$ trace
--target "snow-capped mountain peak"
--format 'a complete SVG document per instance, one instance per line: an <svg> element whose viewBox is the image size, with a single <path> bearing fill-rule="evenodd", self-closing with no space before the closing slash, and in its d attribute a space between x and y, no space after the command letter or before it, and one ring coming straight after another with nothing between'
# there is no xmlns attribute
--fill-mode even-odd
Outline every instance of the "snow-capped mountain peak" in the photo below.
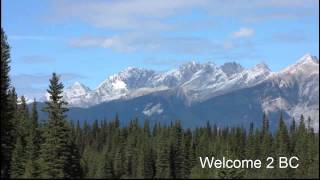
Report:
<svg viewBox="0 0 320 180"><path fill-rule="evenodd" d="M299 59L297 64L319 64L319 61L317 57L315 56L313 56L309 53L306 54L302 57Z"/></svg>
<svg viewBox="0 0 320 180"><path fill-rule="evenodd" d="M90 88L77 81L71 86L69 87L72 89L79 89L87 91L91 91Z"/></svg>
<svg viewBox="0 0 320 180"><path fill-rule="evenodd" d="M319 62L318 58L308 53L308 54L305 55L298 60L297 63L291 65L285 68L281 71L280 70L279 74L295 74L299 72L301 75L301 73L306 74L311 74L319 72Z"/></svg>
<svg viewBox="0 0 320 180"><path fill-rule="evenodd" d="M256 70L267 71L271 71L267 64L263 62L262 62L258 64L253 67L252 69Z"/></svg>
<svg viewBox="0 0 320 180"><path fill-rule="evenodd" d="M71 86L65 89L64 94L64 96L69 97L67 98L74 97L83 96L87 94L91 91L90 88L84 85L77 81L78 82L76 82Z"/></svg>
<svg viewBox="0 0 320 180"><path fill-rule="evenodd" d="M318 72L319 63L318 59L310 54L306 54L296 63L279 72L272 72L265 63L260 63L251 68L245 68L235 62L230 62L219 66L212 62L200 63L192 61L182 64L177 68L169 71L161 72L134 67L129 67L105 79L95 90L91 90L79 82L76 82L65 91L64 96L65 100L72 106L88 107L89 106L118 99L128 99L137 97L160 91L170 91L175 92L176 88L184 91L186 102L189 104L200 102L212 97L233 91L243 88L251 87L273 77L278 76L278 74L287 73L294 74L298 77L301 74L309 73L313 74Z"/></svg>
<svg viewBox="0 0 320 180"><path fill-rule="evenodd" d="M188 71L193 72L198 71L202 66L201 64L194 61L190 61L190 62L185 63L181 65L180 64L179 70L182 72Z"/></svg>
<svg viewBox="0 0 320 180"><path fill-rule="evenodd" d="M135 75L139 75L147 72L151 72L151 70L148 70L140 68L130 66L130 67L127 68L122 71L119 72L118 75L124 78Z"/></svg>

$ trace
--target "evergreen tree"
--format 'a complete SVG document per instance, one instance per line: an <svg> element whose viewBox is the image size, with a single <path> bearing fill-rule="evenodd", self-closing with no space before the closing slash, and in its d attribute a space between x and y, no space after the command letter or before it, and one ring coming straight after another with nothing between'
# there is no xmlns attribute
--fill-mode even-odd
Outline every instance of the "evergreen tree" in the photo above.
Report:
<svg viewBox="0 0 320 180"><path fill-rule="evenodd" d="M163 133L162 136L160 140L158 148L158 152L156 164L156 178L170 178L170 159L168 145L166 139L166 137Z"/></svg>
<svg viewBox="0 0 320 180"><path fill-rule="evenodd" d="M278 130L276 134L276 150L277 154L283 156L288 155L290 144L288 131L285 123L283 118L283 114L281 113Z"/></svg>
<svg viewBox="0 0 320 180"><path fill-rule="evenodd" d="M110 179L111 179L115 178L114 174L113 165L112 159L108 153L106 153L105 156L105 162L103 168L104 172L103 170L103 178Z"/></svg>
<svg viewBox="0 0 320 180"><path fill-rule="evenodd" d="M269 133L269 120L266 113L264 111L263 115L262 130L262 139L263 137L263 136Z"/></svg>
<svg viewBox="0 0 320 180"><path fill-rule="evenodd" d="M80 159L81 159L78 148L77 147L73 139L74 138L69 138L69 141L67 147L68 148L67 151L68 154L65 156L67 157L66 162L64 165L64 177L70 179L78 179L82 177L82 168L80 164Z"/></svg>
<svg viewBox="0 0 320 180"><path fill-rule="evenodd" d="M40 158L41 166L41 177L46 178L67 178L73 172L69 172L70 169L64 167L70 166L69 157L72 152L70 152L70 138L71 132L70 128L67 123L64 113L68 110L65 106L66 102L62 100L63 84L59 82L59 78L54 72L50 82L49 88L47 91L50 95L50 100L45 104L47 105L43 110L48 113L48 121L45 126L44 135L44 142L41 147L41 160Z"/></svg>
<svg viewBox="0 0 320 180"><path fill-rule="evenodd" d="M25 172L25 167L26 159L24 146L22 142L21 137L18 137L16 142L14 150L13 150L11 163L10 172L10 178L22 178Z"/></svg>
<svg viewBox="0 0 320 180"><path fill-rule="evenodd" d="M192 146L192 133L190 129L189 128L183 136L183 142L184 158L184 167L183 165L185 176L186 178L190 176L192 168L194 165L194 161L195 159L194 154L194 150Z"/></svg>
<svg viewBox="0 0 320 180"><path fill-rule="evenodd" d="M172 177L182 179L180 178L185 178L184 165L184 160L185 156L184 147L182 140L182 130L179 120L171 129L172 132L170 136L171 136L172 140L171 141L171 150L170 154L171 156L170 158L172 163L171 164L171 175Z"/></svg>
<svg viewBox="0 0 320 180"><path fill-rule="evenodd" d="M275 157L289 157L290 155L290 141L288 131L285 123L283 118L283 114L281 112L278 129L276 133L275 146ZM290 171L290 169L282 169L278 168L273 172L275 172L277 177L282 178L287 178L291 176L289 173ZM276 160L277 160L276 158L275 162L278 163Z"/></svg>
<svg viewBox="0 0 320 180"><path fill-rule="evenodd" d="M9 76L10 66L9 67L10 59L10 47L7 41L7 38L2 28L1 29L1 60L0 64L1 70L0 82L1 90L0 91L1 107L1 158L0 156L1 162L1 178L8 178L9 176L10 163L12 151L14 147L15 142L14 121L13 123L14 111L14 105L10 100L10 96L9 92L10 88L10 80Z"/></svg>
<svg viewBox="0 0 320 180"><path fill-rule="evenodd" d="M261 134L262 139L261 144L260 153L263 159L264 159L271 155L272 139L272 137L269 131L269 120L266 114L264 112L263 117L263 124Z"/></svg>
<svg viewBox="0 0 320 180"><path fill-rule="evenodd" d="M290 126L290 138L291 142L290 151L291 155L294 155L294 150L296 143L296 138L297 140L296 134L297 132L295 131L297 131L295 119L293 117L292 122Z"/></svg>
<svg viewBox="0 0 320 180"><path fill-rule="evenodd" d="M16 112L15 119L16 126L15 130L16 136L16 141L14 150L11 158L10 177L13 178L22 178L25 173L25 168L27 163L29 152L27 148L27 141L29 133L28 134L29 124L29 119L28 110L26 104L25 98L22 96L20 99L20 104L18 107L18 111Z"/></svg>
<svg viewBox="0 0 320 180"><path fill-rule="evenodd" d="M143 130L139 139L140 139L140 146L138 168L138 177L141 178L145 178L150 179L154 177L154 162L152 152L153 154L152 146L149 145L153 142L150 141L150 131L149 122L150 121L146 120L144 122Z"/></svg>
<svg viewBox="0 0 320 180"><path fill-rule="evenodd" d="M114 164L113 162L114 168L113 166L114 174L115 178L121 178L124 173L123 167L124 157L123 149L122 148L126 146L121 146L117 148L114 159Z"/></svg>
<svg viewBox="0 0 320 180"><path fill-rule="evenodd" d="M26 166L25 173L24 177L29 178L35 178L39 177L40 173L38 161L38 159L40 152L41 135L39 130L38 121L37 103L35 99L32 104L32 108L30 120L29 135L27 139L27 146L28 158Z"/></svg>

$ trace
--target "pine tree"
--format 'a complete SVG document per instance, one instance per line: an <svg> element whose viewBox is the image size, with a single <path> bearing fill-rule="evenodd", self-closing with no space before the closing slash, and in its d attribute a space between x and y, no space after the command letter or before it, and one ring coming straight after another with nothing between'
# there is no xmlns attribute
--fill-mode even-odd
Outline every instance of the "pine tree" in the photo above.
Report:
<svg viewBox="0 0 320 180"><path fill-rule="evenodd" d="M261 139L261 144L260 153L263 159L264 159L271 155L272 137L269 131L269 120L266 114L264 112L263 117L263 125L261 133L262 141Z"/></svg>
<svg viewBox="0 0 320 180"><path fill-rule="evenodd" d="M279 155L288 155L290 142L288 131L285 123L283 118L283 114L281 113L278 130L276 134L276 151L278 154Z"/></svg>
<svg viewBox="0 0 320 180"><path fill-rule="evenodd" d="M29 134L28 132L29 128L29 117L28 110L26 104L25 98L22 96L20 101L20 105L18 106L18 110L15 115L16 121L15 120L16 126L16 130L15 128L16 136L16 141L14 150L11 158L10 177L13 178L22 178L25 173L25 168L27 163L29 152L27 148L27 142Z"/></svg>
<svg viewBox="0 0 320 180"><path fill-rule="evenodd" d="M35 99L34 98L34 102L32 104L32 110L30 120L29 135L27 139L27 146L28 158L26 166L25 173L24 177L29 178L35 178L39 177L40 173L40 167L38 163L38 159L40 152L41 135L39 130L38 121L37 103Z"/></svg>
<svg viewBox="0 0 320 180"><path fill-rule="evenodd" d="M153 153L152 147L150 146L151 142L149 136L150 138L150 132L149 121L147 120L145 120L142 134L139 139L140 139L141 142L140 143L139 159L138 168L138 177L141 178L145 178L150 179L154 177L154 162L152 153Z"/></svg>
<svg viewBox="0 0 320 180"><path fill-rule="evenodd" d="M290 126L290 134L289 132L290 136L291 144L290 143L291 147L290 145L290 151L291 155L294 155L294 150L296 143L296 138L297 140L296 134L297 132L295 119L293 117L292 122Z"/></svg>
<svg viewBox="0 0 320 180"><path fill-rule="evenodd" d="M254 124L252 123L250 123L248 138L247 142L246 155L247 158L252 158L252 159L256 158L254 156L255 152L255 148L254 133Z"/></svg>
<svg viewBox="0 0 320 180"><path fill-rule="evenodd" d="M156 164L156 178L162 179L165 178L170 178L170 161L168 143L167 143L165 134L163 133L159 143L157 159Z"/></svg>
<svg viewBox="0 0 320 180"><path fill-rule="evenodd" d="M20 103L18 107L17 118L18 121L15 123L17 123L16 126L17 136L21 136L20 137L22 141L22 145L23 143L24 148L26 148L27 140L30 132L29 131L31 127L31 121L30 121L28 108L26 104L26 101L24 96L21 96L20 101Z"/></svg>
<svg viewBox="0 0 320 180"><path fill-rule="evenodd" d="M269 120L266 113L264 111L263 115L262 130L262 136L263 136L269 133Z"/></svg>
<svg viewBox="0 0 320 180"><path fill-rule="evenodd" d="M18 137L16 142L14 150L13 150L11 163L10 172L10 178L22 178L25 172L25 167L26 159L24 146L22 142L21 137Z"/></svg>
<svg viewBox="0 0 320 180"><path fill-rule="evenodd" d="M124 157L123 150L123 146L120 145L117 149L115 154L114 161L113 166L114 164L113 170L114 168L114 174L115 178L121 178L121 177L124 173L123 167Z"/></svg>
<svg viewBox="0 0 320 180"><path fill-rule="evenodd" d="M114 174L113 165L112 159L108 153L106 153L105 156L105 162L103 168L104 172L103 170L103 178L110 179L111 179L115 178Z"/></svg>
<svg viewBox="0 0 320 180"><path fill-rule="evenodd" d="M184 161L185 155L184 146L182 140L182 129L180 123L181 122L176 122L176 123L171 129L172 133L171 134L171 139L172 137L171 144L170 155L171 155L170 159L171 163L171 176L177 178L182 179L180 178L185 178L184 165Z"/></svg>
<svg viewBox="0 0 320 180"><path fill-rule="evenodd" d="M278 129L276 133L275 146L275 157L289 157L290 155L290 140L287 128L283 118L283 114L281 112ZM291 176L289 173L290 171L290 169L282 169L278 168L280 169L275 170L276 174L277 177L282 178L287 178Z"/></svg>
<svg viewBox="0 0 320 180"><path fill-rule="evenodd" d="M54 72L50 82L49 88L47 91L50 95L50 100L45 104L47 105L43 110L48 113L48 121L45 126L44 135L44 142L41 147L41 160L40 158L41 166L41 178L65 178L72 174L66 166L78 166L74 164L70 164L69 157L72 152L70 152L70 142L71 130L67 123L64 113L68 110L65 106L66 102L62 100L63 84L59 82L59 78Z"/></svg>
<svg viewBox="0 0 320 180"><path fill-rule="evenodd" d="M194 158L193 160L194 153L192 145L192 133L190 129L189 128L183 136L183 141L184 156L185 154L184 161L184 170L185 176L186 178L190 176L191 172L192 169L194 164L193 165Z"/></svg>
<svg viewBox="0 0 320 180"><path fill-rule="evenodd" d="M116 148L115 152L114 163L113 162L114 168L113 167L114 171L115 178L123 178L121 177L125 174L124 171L125 153L124 151L126 146L126 132L124 129L120 131L120 129L117 129L116 131L117 133L115 134L119 136L118 145Z"/></svg>
<svg viewBox="0 0 320 180"><path fill-rule="evenodd" d="M82 168L80 164L80 159L81 159L79 151L74 141L74 138L70 137L68 142L67 149L68 147L67 152L68 154L65 156L67 157L66 162L64 166L64 177L70 179L78 179L82 177Z"/></svg>
<svg viewBox="0 0 320 180"><path fill-rule="evenodd" d="M319 177L319 140L317 141L316 135L312 127L310 126L308 130L307 137L307 148L306 146L307 151L305 152L307 155L308 156L306 161L308 166L306 171L307 171L306 177L309 178L315 178ZM312 121L311 120L310 116L308 121Z"/></svg>
<svg viewBox="0 0 320 180"><path fill-rule="evenodd" d="M154 174L154 163L152 154L153 152L150 146L149 147L147 143L144 143L141 148L139 153L138 172L138 177L141 178L149 179L153 178Z"/></svg>
<svg viewBox="0 0 320 180"><path fill-rule="evenodd" d="M0 79L1 93L0 91L1 107L1 158L0 156L1 162L1 178L8 178L9 176L10 163L12 151L14 147L15 142L14 121L13 119L14 115L14 104L10 102L10 96L9 92L10 88L10 80L9 76L10 66L9 67L10 59L10 47L7 41L7 38L2 28L1 29L1 57L0 68L1 74Z"/></svg>

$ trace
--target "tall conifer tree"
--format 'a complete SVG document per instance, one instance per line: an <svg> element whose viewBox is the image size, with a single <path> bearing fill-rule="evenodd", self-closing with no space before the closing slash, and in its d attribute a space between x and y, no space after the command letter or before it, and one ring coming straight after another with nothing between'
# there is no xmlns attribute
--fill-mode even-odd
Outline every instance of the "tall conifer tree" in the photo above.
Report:
<svg viewBox="0 0 320 180"><path fill-rule="evenodd" d="M50 97L49 101L46 104L44 111L48 113L48 121L45 126L44 135L44 142L41 147L41 177L46 178L68 178L72 172L70 172L70 168L66 168L67 166L78 167L78 165L74 164L70 164L70 157L74 151L72 148L70 149L71 130L65 118L65 112L69 110L66 107L67 103L62 100L63 85L60 81L58 76L54 72L50 81L49 89L46 91L49 93ZM71 163L80 163L78 158L78 160L73 159ZM73 172L77 170L72 169Z"/></svg>
<svg viewBox="0 0 320 180"><path fill-rule="evenodd" d="M7 41L7 38L3 29L1 27L1 52L0 73L1 73L0 80L1 91L0 89L1 108L1 158L0 156L1 162L1 178L9 178L9 172L11 156L14 145L15 137L13 117L14 117L14 110L13 105L15 104L10 103L10 96L9 92L10 88L10 80L9 76L10 66L9 67L10 59L10 47Z"/></svg>

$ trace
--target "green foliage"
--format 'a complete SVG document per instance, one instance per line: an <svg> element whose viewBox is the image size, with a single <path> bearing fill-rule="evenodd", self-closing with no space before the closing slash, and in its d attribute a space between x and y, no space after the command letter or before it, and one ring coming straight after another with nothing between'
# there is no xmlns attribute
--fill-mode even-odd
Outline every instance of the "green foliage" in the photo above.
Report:
<svg viewBox="0 0 320 180"><path fill-rule="evenodd" d="M9 67L10 59L10 47L7 41L7 38L2 28L1 29L1 60L0 65L1 71L0 82L1 90L0 88L1 110L1 118L0 116L1 122L1 157L0 155L1 163L1 178L9 178L9 173L11 157L15 142L16 137L15 134L15 124L14 119L16 100L11 98L16 96L15 91L10 89L10 80L9 76L10 66Z"/></svg>
<svg viewBox="0 0 320 180"><path fill-rule="evenodd" d="M47 105L44 110L44 111L48 113L49 118L44 127L43 134L44 142L41 146L40 156L41 172L40 177L45 178L76 178L81 176L80 163L80 157L77 148L72 139L71 129L66 120L64 114L68 109L65 107L66 103L62 100L63 84L59 82L59 78L54 72L50 82L49 88L47 91L50 96L50 100L46 103Z"/></svg>
<svg viewBox="0 0 320 180"><path fill-rule="evenodd" d="M26 161L26 156L24 146L20 137L19 137L16 142L16 144L12 154L11 166L10 171L10 178L22 178L24 174L25 167Z"/></svg>
<svg viewBox="0 0 320 180"><path fill-rule="evenodd" d="M40 173L40 167L38 163L38 158L40 154L40 150L41 136L39 129L38 121L37 104L35 100L33 101L32 107L31 118L30 116L29 134L27 137L27 142L26 149L28 153L28 157L25 169L25 173L24 177L27 178L32 178L39 177Z"/></svg>
<svg viewBox="0 0 320 180"><path fill-rule="evenodd" d="M288 129L281 114L278 128L275 133L271 133L268 128L269 121L266 114L263 119L265 130L256 128L251 124L249 130L237 127L231 128L217 128L217 126L208 124L204 127L200 127L192 130L182 128L179 122L173 123L169 126L161 125L157 123L151 128L147 119L141 127L136 119L132 120L128 125L120 128L118 125L118 115L115 120L109 122L105 121L99 124L95 123L91 125L85 124L79 129L79 137L87 137L82 142L85 149L91 149L85 151L82 156L83 161L90 162L83 166L86 170L83 177L106 178L208 178L259 178L263 177L267 178L282 177L292 178L299 177L309 177L313 178L318 176L319 172L315 167L317 167L319 152L317 148L318 134L306 127L303 122L297 127ZM228 157L232 159L260 159L263 161L269 156L277 157L280 156L301 156L303 164L301 168L292 170L266 169L217 169L201 168L199 160L199 156L214 156L217 158ZM92 138L85 134L94 134L95 137L103 136L105 138ZM102 150L94 144L103 144ZM295 137L296 145L292 144Z"/></svg>

